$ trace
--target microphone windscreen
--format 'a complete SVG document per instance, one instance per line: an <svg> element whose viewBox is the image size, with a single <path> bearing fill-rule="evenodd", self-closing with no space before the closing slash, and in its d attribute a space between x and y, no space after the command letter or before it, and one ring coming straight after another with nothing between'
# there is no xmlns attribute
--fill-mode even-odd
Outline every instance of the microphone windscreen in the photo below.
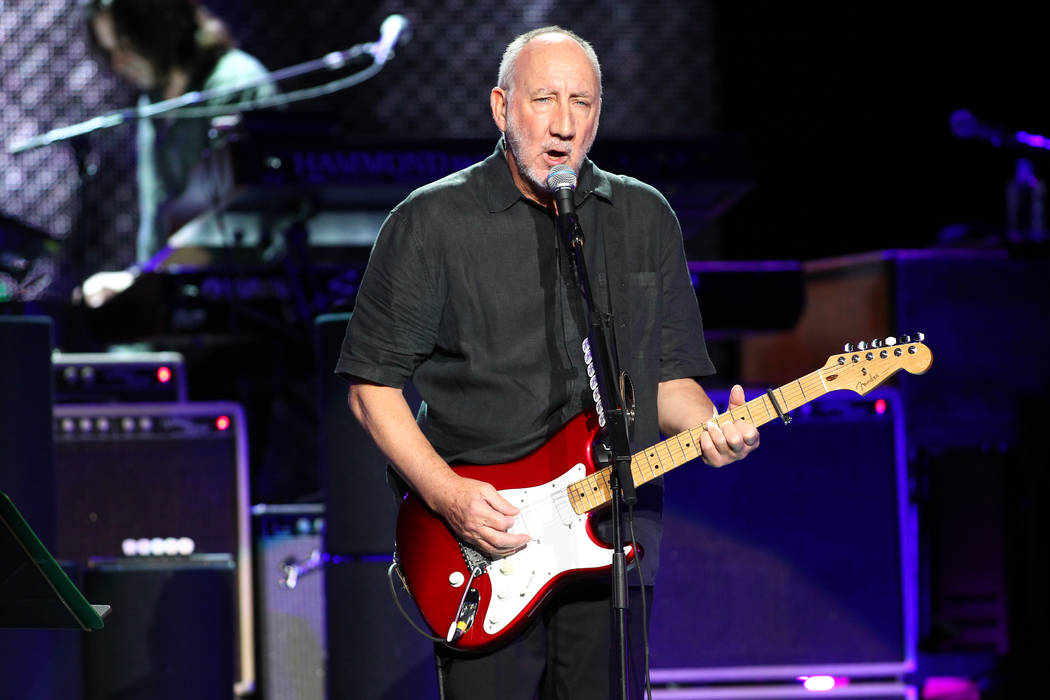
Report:
<svg viewBox="0 0 1050 700"><path fill-rule="evenodd" d="M550 171L546 179L546 183L548 190L552 192L566 188L574 190L577 184L577 174L568 165L555 165Z"/></svg>

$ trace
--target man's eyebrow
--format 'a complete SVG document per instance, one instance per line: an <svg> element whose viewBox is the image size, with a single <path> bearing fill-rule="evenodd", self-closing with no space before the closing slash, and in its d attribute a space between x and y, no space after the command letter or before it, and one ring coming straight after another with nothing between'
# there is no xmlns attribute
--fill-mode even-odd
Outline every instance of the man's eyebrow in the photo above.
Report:
<svg viewBox="0 0 1050 700"><path fill-rule="evenodd" d="M561 92L558 89L546 87L538 87L529 91L529 96L534 96L544 94L557 94ZM569 97L584 97L589 98L593 97L594 93L588 90L581 90L579 91L573 91L569 93Z"/></svg>

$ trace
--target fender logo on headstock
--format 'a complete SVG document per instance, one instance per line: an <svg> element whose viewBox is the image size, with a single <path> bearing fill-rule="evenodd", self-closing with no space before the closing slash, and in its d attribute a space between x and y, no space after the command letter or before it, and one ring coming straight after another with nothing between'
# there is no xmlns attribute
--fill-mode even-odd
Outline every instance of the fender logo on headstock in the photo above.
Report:
<svg viewBox="0 0 1050 700"><path fill-rule="evenodd" d="M862 392L871 385L877 385L880 381L881 374L875 374L871 376L871 377L864 381L859 381L856 385L858 393Z"/></svg>

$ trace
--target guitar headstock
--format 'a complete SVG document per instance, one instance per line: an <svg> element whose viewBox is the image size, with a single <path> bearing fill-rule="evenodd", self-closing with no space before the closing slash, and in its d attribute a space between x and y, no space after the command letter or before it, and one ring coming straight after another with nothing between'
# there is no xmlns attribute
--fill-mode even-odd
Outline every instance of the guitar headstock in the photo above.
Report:
<svg viewBox="0 0 1050 700"><path fill-rule="evenodd" d="M830 356L820 373L828 391L847 389L862 395L874 389L898 371L902 369L911 374L924 374L932 364L932 353L923 342L924 335L919 333L914 335L904 335L899 338L889 337L883 340L878 339L845 344L843 353Z"/></svg>

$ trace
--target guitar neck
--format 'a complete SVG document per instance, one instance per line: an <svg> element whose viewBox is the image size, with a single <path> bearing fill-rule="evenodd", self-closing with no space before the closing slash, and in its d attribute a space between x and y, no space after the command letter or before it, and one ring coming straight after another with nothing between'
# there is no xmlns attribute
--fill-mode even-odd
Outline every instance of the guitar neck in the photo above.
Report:
<svg viewBox="0 0 1050 700"><path fill-rule="evenodd" d="M830 392L822 376L822 370L817 370L772 391L776 406L772 403L768 394L763 394L717 417L718 422L744 420L756 426L760 426L825 394ZM631 470L635 484L640 485L699 457L701 453L699 445L700 437L707 428L705 424L675 435L633 455L631 459ZM567 487L567 492L576 514L581 514L603 506L611 500L610 478L612 467L606 467Z"/></svg>

